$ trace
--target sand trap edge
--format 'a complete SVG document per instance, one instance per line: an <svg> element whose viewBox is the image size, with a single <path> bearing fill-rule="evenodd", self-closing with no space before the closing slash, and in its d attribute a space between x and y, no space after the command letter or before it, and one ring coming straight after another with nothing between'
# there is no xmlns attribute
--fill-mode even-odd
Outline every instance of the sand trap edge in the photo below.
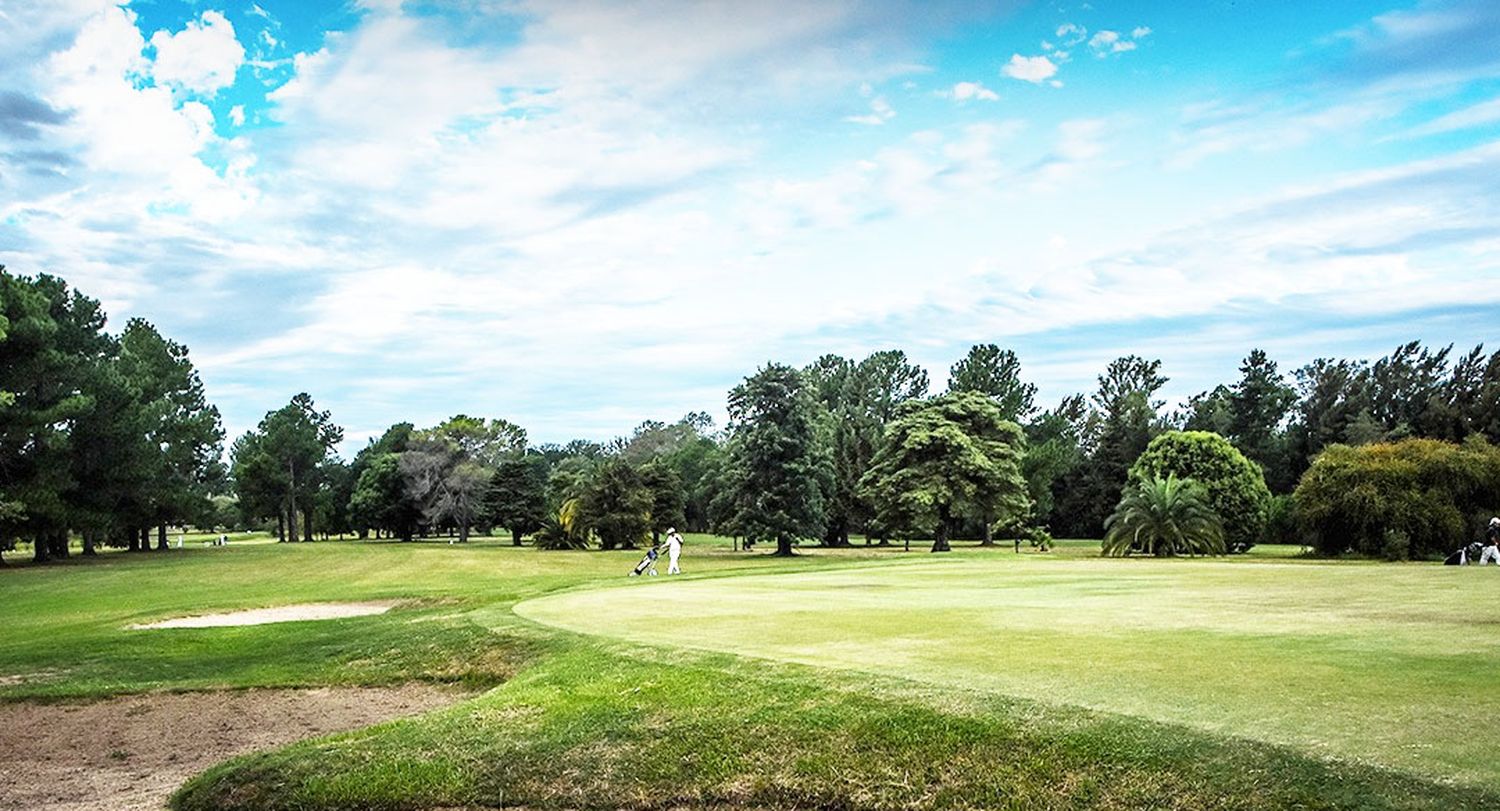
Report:
<svg viewBox="0 0 1500 811"><path fill-rule="evenodd" d="M164 629L234 627L301 621L317 621L383 614L396 605L397 601L371 601L363 602L298 604L204 615L172 618L149 623L142 623L129 626L130 630L149 630Z"/></svg>

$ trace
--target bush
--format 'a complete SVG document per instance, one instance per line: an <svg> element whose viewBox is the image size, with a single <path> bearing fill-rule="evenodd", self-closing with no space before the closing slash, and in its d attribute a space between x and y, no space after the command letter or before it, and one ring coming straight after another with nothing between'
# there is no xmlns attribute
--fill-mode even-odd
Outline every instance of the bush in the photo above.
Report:
<svg viewBox="0 0 1500 811"><path fill-rule="evenodd" d="M1368 556L1419 559L1440 557L1482 534L1485 522L1500 502L1500 450L1476 435L1461 445L1426 439L1412 439L1354 447L1335 445L1326 448L1303 477L1294 495L1300 525L1319 554L1338 555L1351 552Z"/></svg>
<svg viewBox="0 0 1500 811"><path fill-rule="evenodd" d="M1272 496L1269 506L1266 527L1263 538L1265 543L1306 546L1297 518L1296 502L1290 494Z"/></svg>
<svg viewBox="0 0 1500 811"><path fill-rule="evenodd" d="M541 528L534 533L533 541L537 548L548 550L560 550L583 549L588 548L590 531L581 519L578 499L568 499L562 504L556 516L550 516L544 519Z"/></svg>
<svg viewBox="0 0 1500 811"><path fill-rule="evenodd" d="M1227 551L1243 552L1261 540L1267 524L1271 496L1260 467L1218 434L1201 431L1169 431L1154 438L1131 468L1129 474L1129 486L1137 487L1148 478L1165 478L1191 479L1205 489L1208 504L1217 514L1223 526Z"/></svg>
<svg viewBox="0 0 1500 811"><path fill-rule="evenodd" d="M1138 552L1160 556L1205 554L1220 555L1226 552L1225 535L1221 520L1209 502L1206 489L1192 479L1180 479L1170 475L1163 479L1151 475L1127 487L1119 505L1106 522L1106 534L1102 544L1102 555L1123 556Z"/></svg>

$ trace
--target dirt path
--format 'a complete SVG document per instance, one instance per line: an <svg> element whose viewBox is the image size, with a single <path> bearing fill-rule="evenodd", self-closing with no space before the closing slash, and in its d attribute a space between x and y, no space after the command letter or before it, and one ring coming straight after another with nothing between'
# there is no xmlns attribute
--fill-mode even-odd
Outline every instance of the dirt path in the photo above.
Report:
<svg viewBox="0 0 1500 811"><path fill-rule="evenodd" d="M359 728L389 719L417 714L464 699L465 694L428 685L413 684L394 688L333 688L302 690L260 690L135 696L83 704L0 704L0 751L7 755L0 772L0 810L45 809L52 811L158 811L175 788L193 775L229 757L329 733Z"/></svg>

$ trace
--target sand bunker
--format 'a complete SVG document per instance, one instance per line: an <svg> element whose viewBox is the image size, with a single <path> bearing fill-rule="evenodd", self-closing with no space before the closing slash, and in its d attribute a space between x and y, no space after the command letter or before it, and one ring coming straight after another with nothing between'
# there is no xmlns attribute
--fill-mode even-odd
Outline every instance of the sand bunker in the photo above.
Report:
<svg viewBox="0 0 1500 811"><path fill-rule="evenodd" d="M188 777L232 756L286 744L296 740L363 727L386 720L424 713L465 698L471 694L420 684L397 687L290 690L251 690L210 693L141 695L81 704L0 703L0 750L13 756L0 771L0 811L159 811L170 793Z"/></svg>
<svg viewBox="0 0 1500 811"><path fill-rule="evenodd" d="M383 614L395 605L395 601L375 601L372 602L300 604L216 614L176 618L150 623L131 625L131 629L203 628L256 625L285 622L323 620Z"/></svg>

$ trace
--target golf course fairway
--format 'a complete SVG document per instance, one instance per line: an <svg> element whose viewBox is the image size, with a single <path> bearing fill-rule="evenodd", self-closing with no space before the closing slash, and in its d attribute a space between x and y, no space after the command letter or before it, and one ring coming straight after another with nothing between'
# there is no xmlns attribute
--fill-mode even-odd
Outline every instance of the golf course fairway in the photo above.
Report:
<svg viewBox="0 0 1500 811"><path fill-rule="evenodd" d="M1500 671L1500 608L1494 599L1500 576L1484 569L1405 565L1255 561L1054 559L1004 555L770 575L640 579L619 587L574 591L523 601L515 613L546 625L633 642L717 651L844 671L850 684L871 673L1141 717L1469 784L1500 782L1500 696L1494 686Z"/></svg>

